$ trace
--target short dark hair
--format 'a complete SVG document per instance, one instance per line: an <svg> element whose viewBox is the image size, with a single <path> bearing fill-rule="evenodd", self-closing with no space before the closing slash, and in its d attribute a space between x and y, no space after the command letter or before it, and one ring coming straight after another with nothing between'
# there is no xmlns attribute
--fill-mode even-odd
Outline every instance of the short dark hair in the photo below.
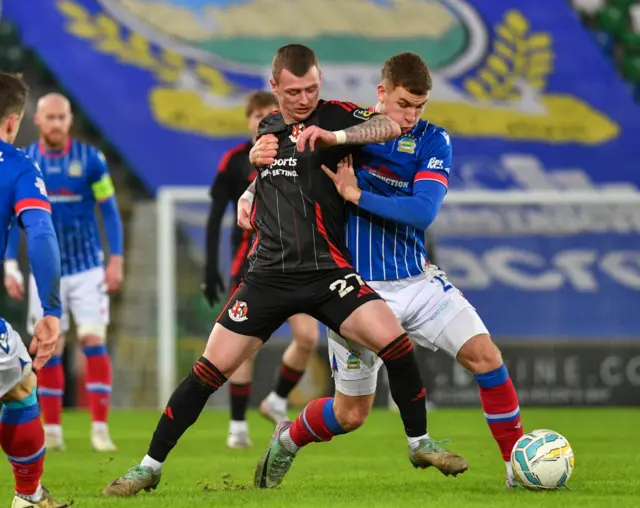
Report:
<svg viewBox="0 0 640 508"><path fill-rule="evenodd" d="M278 110L279 104L276 96L269 92L265 91L259 91L251 94L246 98L245 115L248 119L257 109L262 109L268 107L272 107Z"/></svg>
<svg viewBox="0 0 640 508"><path fill-rule="evenodd" d="M382 71L382 80L390 84L393 88L400 87L404 88L410 93L416 95L425 95L432 89L432 81L429 69L423 59L418 54L407 52L394 55L385 62Z"/></svg>
<svg viewBox="0 0 640 508"><path fill-rule="evenodd" d="M302 77L314 66L319 67L317 57L312 49L302 44L290 44L280 47L277 51L272 63L272 74L274 81L278 80L281 72L285 69L298 77Z"/></svg>
<svg viewBox="0 0 640 508"><path fill-rule="evenodd" d="M0 72L0 121L12 114L21 114L25 106L28 90L27 86L21 75L4 73Z"/></svg>

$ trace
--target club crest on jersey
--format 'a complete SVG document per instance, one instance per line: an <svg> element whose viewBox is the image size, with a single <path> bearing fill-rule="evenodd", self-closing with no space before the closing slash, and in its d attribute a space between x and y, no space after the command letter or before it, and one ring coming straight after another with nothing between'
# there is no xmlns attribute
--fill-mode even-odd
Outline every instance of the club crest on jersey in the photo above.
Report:
<svg viewBox="0 0 640 508"><path fill-rule="evenodd" d="M231 320L236 322L240 322L244 321L248 319L248 306L246 302L238 300L236 300L232 307L229 309L228 314Z"/></svg>
<svg viewBox="0 0 640 508"><path fill-rule="evenodd" d="M397 150L405 153L414 154L416 146L416 142L413 138L407 137L403 137L398 141Z"/></svg>
<svg viewBox="0 0 640 508"><path fill-rule="evenodd" d="M292 131L289 137L290 137L291 141L295 143L298 139L301 133L305 128L305 126L302 122L293 126Z"/></svg>
<svg viewBox="0 0 640 508"><path fill-rule="evenodd" d="M367 109L361 108L357 109L353 112L353 116L360 119L367 120L375 113L373 106L372 108Z"/></svg>
<svg viewBox="0 0 640 508"><path fill-rule="evenodd" d="M361 361L358 355L354 351L350 351L347 358L347 369L350 370L359 370L361 366Z"/></svg>
<svg viewBox="0 0 640 508"><path fill-rule="evenodd" d="M68 168L68 175L71 177L78 177L82 176L83 170L82 164L79 161L75 160L70 162L70 164Z"/></svg>

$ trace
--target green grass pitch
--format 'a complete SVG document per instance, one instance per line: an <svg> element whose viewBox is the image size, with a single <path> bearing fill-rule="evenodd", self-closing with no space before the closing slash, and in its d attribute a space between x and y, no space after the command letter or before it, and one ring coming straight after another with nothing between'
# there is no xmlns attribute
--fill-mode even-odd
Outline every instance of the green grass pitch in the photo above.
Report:
<svg viewBox="0 0 640 508"><path fill-rule="evenodd" d="M97 454L91 450L88 437L89 416L82 413L67 413L64 417L67 451L47 454L44 482L59 500L73 501L76 508L126 507L155 508L191 508L201 506L280 508L361 507L365 508L427 506L449 508L485 507L490 508L538 507L623 508L640 507L640 411L631 409L527 409L522 412L525 429L549 428L564 434L572 444L576 457L576 467L567 490L553 492L507 491L504 487L504 466L479 409L459 410L437 410L430 414L430 431L434 438L451 437L450 448L463 455L470 462L470 470L458 478L445 478L434 470L414 470L406 458L406 444L398 414L375 410L365 426L353 434L336 438L331 443L313 444L301 452L281 487L273 490L255 490L252 485L254 467L269 439L273 428L256 413L250 413L249 422L254 449L231 452L224 442L228 425L226 412L207 412L186 434L165 465L162 482L156 492L140 494L133 499L107 499L100 496L101 487L124 472L144 455L159 412L114 412L111 423L112 435L120 450L113 454ZM12 477L7 463L1 473L1 503L9 507L12 497Z"/></svg>

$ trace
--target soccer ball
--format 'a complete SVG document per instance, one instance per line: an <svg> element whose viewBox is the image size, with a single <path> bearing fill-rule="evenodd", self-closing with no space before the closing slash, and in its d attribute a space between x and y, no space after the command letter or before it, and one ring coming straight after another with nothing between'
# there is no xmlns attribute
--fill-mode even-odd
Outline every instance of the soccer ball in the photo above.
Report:
<svg viewBox="0 0 640 508"><path fill-rule="evenodd" d="M536 430L522 436L516 443L511 453L511 462L515 476L522 486L532 490L553 490L565 486L570 478L574 467L574 455L571 447L566 438L556 432L549 430Z"/></svg>

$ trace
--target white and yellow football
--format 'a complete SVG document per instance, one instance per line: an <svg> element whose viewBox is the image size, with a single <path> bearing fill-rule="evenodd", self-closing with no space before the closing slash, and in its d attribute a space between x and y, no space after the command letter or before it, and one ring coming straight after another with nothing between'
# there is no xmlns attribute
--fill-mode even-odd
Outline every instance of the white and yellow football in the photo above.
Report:
<svg viewBox="0 0 640 508"><path fill-rule="evenodd" d="M516 479L526 488L533 490L554 490L565 486L571 477L574 466L574 456L571 446L565 437L555 431L542 429L533 431L524 435L516 442L511 455L511 462Z"/></svg>

